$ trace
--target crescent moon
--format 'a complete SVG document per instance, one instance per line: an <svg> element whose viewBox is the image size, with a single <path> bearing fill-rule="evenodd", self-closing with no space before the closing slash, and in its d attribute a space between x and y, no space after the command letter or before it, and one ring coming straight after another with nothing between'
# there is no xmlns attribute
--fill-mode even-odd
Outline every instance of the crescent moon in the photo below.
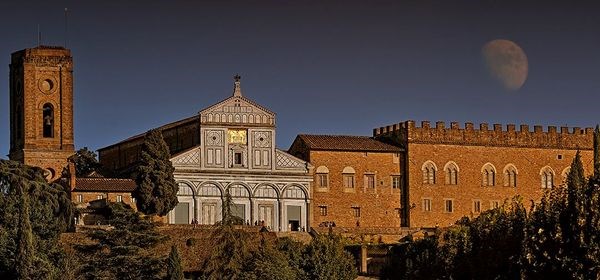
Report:
<svg viewBox="0 0 600 280"><path fill-rule="evenodd" d="M526 81L528 74L528 60L526 55L522 48L515 43L509 40L500 39L496 39L485 44L482 49L482 54L486 65L491 76L500 83L508 90L514 91L520 89Z"/></svg>

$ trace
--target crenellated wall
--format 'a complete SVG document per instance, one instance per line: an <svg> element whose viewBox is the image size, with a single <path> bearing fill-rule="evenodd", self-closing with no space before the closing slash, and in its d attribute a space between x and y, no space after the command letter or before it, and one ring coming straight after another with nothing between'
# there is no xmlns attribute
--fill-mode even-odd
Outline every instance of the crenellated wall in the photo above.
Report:
<svg viewBox="0 0 600 280"><path fill-rule="evenodd" d="M458 122L451 122L448 127L445 122L436 121L434 126L428 121L422 121L420 126L416 125L415 121L410 120L396 124L373 129L373 137L380 137L395 132L403 132L407 137L409 143L449 144L454 145L492 146L505 147L543 148L566 149L576 149L587 150L592 149L593 141L593 128L567 127L560 127L559 131L556 126L548 126L545 131L542 126L535 125L532 132L529 125L520 125L517 130L516 124L509 124L504 127L500 124L494 124L490 127L488 123L481 123L477 129L472 122L466 122L462 128Z"/></svg>

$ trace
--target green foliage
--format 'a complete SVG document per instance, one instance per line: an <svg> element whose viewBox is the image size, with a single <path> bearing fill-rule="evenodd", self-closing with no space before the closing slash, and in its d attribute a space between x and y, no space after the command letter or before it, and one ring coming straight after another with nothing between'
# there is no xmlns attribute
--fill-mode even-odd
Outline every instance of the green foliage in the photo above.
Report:
<svg viewBox="0 0 600 280"><path fill-rule="evenodd" d="M394 279L398 276L402 279L518 279L521 272L519 264L526 220L526 212L519 199L516 198L501 208L489 210L472 220L465 218L458 221L456 225L448 229L442 234L426 237L420 240L414 241L410 238L400 245L392 249L390 257L382 272L382 279Z"/></svg>
<svg viewBox="0 0 600 280"><path fill-rule="evenodd" d="M64 189L60 185L47 183L43 175L42 169L28 166L12 161L0 160L0 214L0 278L5 279L16 278L18 274L25 279L60 279L60 271L64 270L64 251L59 245L59 235L72 227L73 215L72 203Z"/></svg>
<svg viewBox="0 0 600 280"><path fill-rule="evenodd" d="M212 233L210 238L214 243L211 254L205 262L203 266L203 273L206 279L246 279L250 273L250 267L252 252L249 246L250 241L248 233L234 228L235 220L231 212L231 197L227 192L223 204L223 220Z"/></svg>
<svg viewBox="0 0 600 280"><path fill-rule="evenodd" d="M183 280L184 278L183 270L180 256L177 248L174 244L171 248L171 251L168 258L167 265L167 280Z"/></svg>
<svg viewBox="0 0 600 280"><path fill-rule="evenodd" d="M289 261L284 253L276 248L274 244L265 240L264 236L262 236L258 250L253 255L251 270L249 274L253 277L249 277L250 278L265 280L291 280L298 279L294 269L290 265Z"/></svg>
<svg viewBox="0 0 600 280"><path fill-rule="evenodd" d="M95 152L91 151L86 147L80 149L73 155L67 159L71 162L75 164L75 171L77 177L84 177L95 171L99 172L101 168L101 164L97 161L97 155ZM63 172L63 176L65 176L67 171L67 167Z"/></svg>
<svg viewBox="0 0 600 280"><path fill-rule="evenodd" d="M164 216L178 204L177 196L178 186L175 181L173 175L174 169L170 160L170 154L169 149L163 138L162 133L158 130L151 130L146 133L141 151L141 159L137 171L136 183L137 187L133 194L136 199L137 209L146 214Z"/></svg>
<svg viewBox="0 0 600 280"><path fill-rule="evenodd" d="M344 250L344 244L339 236L329 235L317 235L305 249L303 267L306 272L309 279L330 279L332 280L337 279L341 280L348 279L348 280L357 278L357 272L354 263L354 259L348 252Z"/></svg>
<svg viewBox="0 0 600 280"><path fill-rule="evenodd" d="M126 204L122 203L112 203L106 208L111 225L115 228L94 230L88 233L89 237L96 242L92 244L75 246L81 265L78 270L78 274L85 279L163 279L165 263L163 258L154 256L150 249L154 248L158 243L164 241L166 237L158 233L153 222L147 217L143 218Z"/></svg>

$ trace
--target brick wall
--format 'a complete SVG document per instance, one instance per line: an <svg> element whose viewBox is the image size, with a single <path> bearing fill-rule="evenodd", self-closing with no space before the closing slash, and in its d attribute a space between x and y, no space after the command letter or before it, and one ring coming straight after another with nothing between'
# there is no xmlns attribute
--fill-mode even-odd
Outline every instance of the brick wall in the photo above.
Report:
<svg viewBox="0 0 600 280"><path fill-rule="evenodd" d="M329 188L319 188L318 179L315 174L315 186L313 190L313 198L311 206L313 215L311 226L316 227L321 223L327 221L332 221L339 227L357 227L357 220L361 227L400 227L400 221L398 210L400 206L400 190L392 188L391 175L399 175L399 164L394 159L394 153L358 152L326 151L310 151L310 160L316 171L319 166L326 166L329 170ZM348 189L344 188L342 172L347 165L355 169L355 189ZM364 174L375 175L375 189L366 187ZM353 207L360 207L360 218L355 217ZM320 206L327 206L327 216L322 216Z"/></svg>

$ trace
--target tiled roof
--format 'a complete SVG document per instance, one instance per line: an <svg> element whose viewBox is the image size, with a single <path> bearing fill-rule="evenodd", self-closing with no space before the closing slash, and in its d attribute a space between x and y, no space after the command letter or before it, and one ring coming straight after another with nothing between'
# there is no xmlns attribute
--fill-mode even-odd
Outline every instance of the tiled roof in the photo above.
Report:
<svg viewBox="0 0 600 280"><path fill-rule="evenodd" d="M401 148L378 141L370 137L366 136L331 135L312 135L302 134L297 136L311 149L316 150L329 150L352 151L390 152L399 152L403 150Z"/></svg>
<svg viewBox="0 0 600 280"><path fill-rule="evenodd" d="M136 189L136 184L134 180L130 179L104 178L76 178L76 182L74 192L132 192Z"/></svg>

